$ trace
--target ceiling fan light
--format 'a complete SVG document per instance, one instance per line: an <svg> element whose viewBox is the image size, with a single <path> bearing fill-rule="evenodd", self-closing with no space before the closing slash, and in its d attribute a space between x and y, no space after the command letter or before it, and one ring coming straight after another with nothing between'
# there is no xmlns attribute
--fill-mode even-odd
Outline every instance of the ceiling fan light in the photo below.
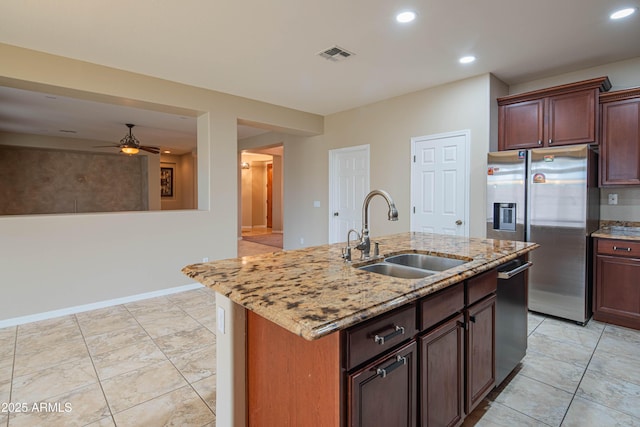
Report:
<svg viewBox="0 0 640 427"><path fill-rule="evenodd" d="M139 149L134 147L122 147L120 152L131 155L136 154L139 152Z"/></svg>

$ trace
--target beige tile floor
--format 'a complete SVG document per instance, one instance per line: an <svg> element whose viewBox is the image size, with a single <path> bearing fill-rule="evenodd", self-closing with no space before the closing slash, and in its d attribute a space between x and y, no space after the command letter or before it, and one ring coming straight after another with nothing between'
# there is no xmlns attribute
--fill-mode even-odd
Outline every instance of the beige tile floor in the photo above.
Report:
<svg viewBox="0 0 640 427"><path fill-rule="evenodd" d="M216 366L214 294L205 288L155 298L0 330L0 427L29 426L215 426ZM528 354L514 376L489 396L465 422L464 426L640 426L640 332L591 321L586 327L530 313ZM249 242L238 242L241 255L272 252L273 248Z"/></svg>

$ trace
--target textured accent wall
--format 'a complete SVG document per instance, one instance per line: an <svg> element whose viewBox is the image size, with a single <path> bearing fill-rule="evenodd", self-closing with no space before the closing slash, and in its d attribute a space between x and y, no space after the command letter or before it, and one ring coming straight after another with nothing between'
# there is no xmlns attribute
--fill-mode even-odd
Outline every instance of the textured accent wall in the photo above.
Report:
<svg viewBox="0 0 640 427"><path fill-rule="evenodd" d="M73 151L5 146L0 146L0 214L5 215L132 211L148 210L148 169L146 156L127 156L119 154L94 153Z"/></svg>

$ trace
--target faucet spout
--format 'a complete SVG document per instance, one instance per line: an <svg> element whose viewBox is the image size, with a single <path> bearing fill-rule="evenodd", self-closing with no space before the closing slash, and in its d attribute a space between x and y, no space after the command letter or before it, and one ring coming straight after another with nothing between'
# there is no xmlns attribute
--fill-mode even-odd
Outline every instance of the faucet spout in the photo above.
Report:
<svg viewBox="0 0 640 427"><path fill-rule="evenodd" d="M369 222L369 206L372 199L376 196L380 196L384 198L388 205L388 219L391 221L398 221L398 212L394 202L390 195L386 191L377 189L379 190L372 190L365 198L363 203L362 216L363 229L361 235L361 242L356 248L362 251L362 257L367 259L370 255Z"/></svg>

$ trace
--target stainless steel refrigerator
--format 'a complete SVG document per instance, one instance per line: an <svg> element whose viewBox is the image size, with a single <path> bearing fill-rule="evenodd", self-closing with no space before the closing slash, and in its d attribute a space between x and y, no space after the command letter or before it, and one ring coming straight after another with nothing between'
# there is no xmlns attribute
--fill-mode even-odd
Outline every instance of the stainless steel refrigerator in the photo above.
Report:
<svg viewBox="0 0 640 427"><path fill-rule="evenodd" d="M598 228L599 212L599 191L597 183L597 153L588 145L496 152L488 154L487 191L487 238L529 241L538 243L542 246L529 254L534 267L530 269L528 284L528 304L529 310L575 321L580 324L586 323L591 315L592 281L591 266L592 262L590 234Z"/></svg>

